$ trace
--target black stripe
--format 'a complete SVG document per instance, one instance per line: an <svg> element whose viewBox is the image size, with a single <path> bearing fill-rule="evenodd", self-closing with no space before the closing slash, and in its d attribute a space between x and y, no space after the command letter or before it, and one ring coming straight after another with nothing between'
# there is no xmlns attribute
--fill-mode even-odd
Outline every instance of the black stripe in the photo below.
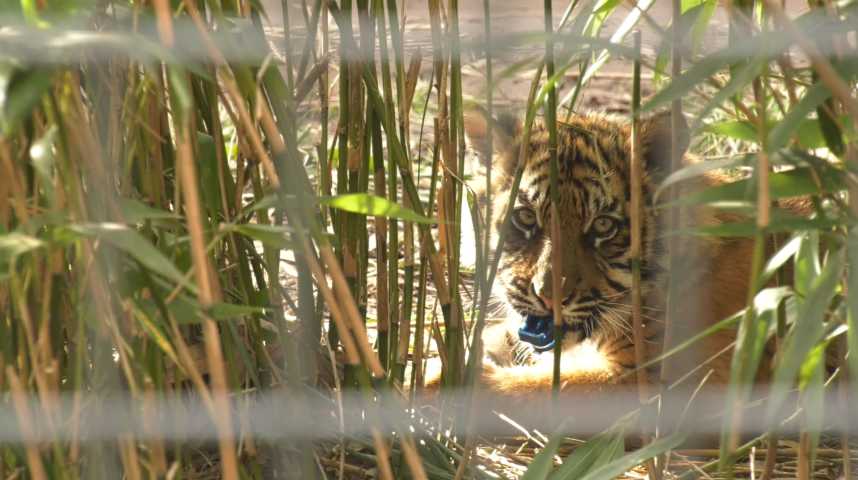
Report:
<svg viewBox="0 0 858 480"><path fill-rule="evenodd" d="M630 263L629 263L612 262L607 265L612 269L627 271L631 271L631 267Z"/></svg>
<svg viewBox="0 0 858 480"><path fill-rule="evenodd" d="M629 287L622 284L614 280L608 276L605 276L605 280L606 280L610 288L614 289L614 293L620 293L626 291Z"/></svg>

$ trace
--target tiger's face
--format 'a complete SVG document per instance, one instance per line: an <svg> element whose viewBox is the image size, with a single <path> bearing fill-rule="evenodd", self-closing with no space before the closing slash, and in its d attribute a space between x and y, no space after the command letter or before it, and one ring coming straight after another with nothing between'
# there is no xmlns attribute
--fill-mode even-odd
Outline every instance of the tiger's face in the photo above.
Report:
<svg viewBox="0 0 858 480"><path fill-rule="evenodd" d="M510 223L504 226L503 215L511 194L511 185L520 146L514 131L500 140L501 148L493 170L502 172L495 183L493 205L494 216L492 228L498 234L503 228L506 238L499 266L499 280L509 306L518 315L525 317L547 317L552 315L553 271L552 257L559 249L562 317L567 329L578 334L578 339L626 334L631 332L630 314L632 275L630 251L631 244L629 159L631 143L629 126L601 116L581 116L558 126L558 198L557 212L561 242L555 246L551 240L552 210L550 184L550 161L547 130L540 125L532 132ZM669 115L659 115L643 122L641 140L644 158L643 196L646 205L657 184L663 165L669 165ZM642 282L645 291L652 288L660 270L658 261L663 251L659 218L655 209L644 208L642 227Z"/></svg>

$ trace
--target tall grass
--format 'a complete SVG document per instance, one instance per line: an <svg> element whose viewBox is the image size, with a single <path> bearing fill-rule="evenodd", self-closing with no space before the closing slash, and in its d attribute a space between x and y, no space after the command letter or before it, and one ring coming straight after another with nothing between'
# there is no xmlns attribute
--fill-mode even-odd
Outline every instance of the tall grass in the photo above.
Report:
<svg viewBox="0 0 858 480"><path fill-rule="evenodd" d="M409 2L362 0L282 2L283 33L264 38L263 23L275 15L256 2L21 2L0 8L7 26L0 30L0 331L0 478L330 478L364 474L387 478L483 478L513 475L481 454L473 389L479 388L483 328L491 312L489 298L505 238L490 236L491 202L470 201L473 225L462 223L470 169L463 114L472 100L495 112L497 84L535 66L528 103L521 106L525 144L540 114L550 126L553 192L557 194L556 130L559 109L572 113L610 57L636 63L662 79L655 94L633 110L635 119L672 104L676 118L686 110L703 145L739 144L744 154L680 169L658 188L664 189L718 167L745 171L732 186L711 189L652 208L701 205L734 210L749 220L670 235L749 236L757 239L747 309L722 324L738 330L717 458L696 468L730 476L751 450L766 454L765 478L772 478L779 440L797 431L798 477L810 479L821 443L840 442L844 467L849 468L848 428L832 437L824 414L836 384L844 406L858 393L858 351L856 277L855 119L858 113L854 2L816 2L801 18L789 17L775 1L731 2L731 42L718 51L700 54L716 1L677 2L671 25L649 25L662 54L644 58L625 39L638 23L653 23L644 0L627 12L616 1L569 1L559 22L549 1L543 3L544 31L511 36L495 27L493 2L484 0L484 38L475 41L461 35L459 1L427 0L430 44L411 49ZM652 476L675 466L653 459L681 446L684 435L663 427L656 437L641 418L657 408L660 389L641 377L642 413L605 422L605 432L578 446L556 467L564 437L558 432L533 458L525 478L613 478L646 462ZM408 407L421 400L425 359L436 354L443 364L444 392L467 392L431 418ZM754 377L761 368L771 369L774 382L764 401L767 429L750 438L743 429ZM671 340L660 359L638 359L639 367L692 351L710 331ZM466 92L463 66L475 56L485 57L485 91ZM775 201L795 197L806 197L816 213L808 218L792 216ZM294 431L318 406L337 420L301 435ZM472 228L478 249L475 270L462 267L464 232ZM532 58L508 67L497 63L513 47L528 48ZM624 452L623 439L635 430L648 433L641 448ZM774 254L762 246L775 233L782 241ZM826 354L837 351L836 373L826 369ZM778 353L768 362L765 347L775 337ZM555 365L555 388L559 388L559 349ZM560 235L556 210L551 235ZM499 217L509 223L512 204Z"/></svg>

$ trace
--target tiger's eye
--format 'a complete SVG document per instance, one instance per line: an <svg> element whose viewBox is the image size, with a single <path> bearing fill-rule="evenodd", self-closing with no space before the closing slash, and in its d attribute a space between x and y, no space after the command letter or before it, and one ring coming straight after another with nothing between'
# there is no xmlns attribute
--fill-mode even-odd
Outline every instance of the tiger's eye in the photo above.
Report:
<svg viewBox="0 0 858 480"><path fill-rule="evenodd" d="M519 207L513 213L511 222L529 238L530 238L537 223L535 212L529 208L523 207Z"/></svg>
<svg viewBox="0 0 858 480"><path fill-rule="evenodd" d="M591 227L594 233L602 237L609 237L614 235L617 226L617 223L615 219L611 217L607 216L600 216L594 220Z"/></svg>

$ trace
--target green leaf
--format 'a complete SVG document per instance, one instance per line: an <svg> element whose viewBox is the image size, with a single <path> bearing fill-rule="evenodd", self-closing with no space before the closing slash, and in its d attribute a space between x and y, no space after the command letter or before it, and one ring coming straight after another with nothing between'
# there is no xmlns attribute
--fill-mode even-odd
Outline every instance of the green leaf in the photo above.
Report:
<svg viewBox="0 0 858 480"><path fill-rule="evenodd" d="M770 195L773 200L818 194L839 192L845 188L845 180L843 172L834 168L830 168L819 171L809 168L804 167L772 173L769 178ZM720 202L748 202L755 201L756 197L757 182L756 178L747 178L738 181L707 188L703 190L685 195L673 202L659 206L662 207L683 206L715 203Z"/></svg>
<svg viewBox="0 0 858 480"><path fill-rule="evenodd" d="M92 223L88 224L78 224L67 226L68 230L80 235L102 239L135 259L142 265L153 272L158 274L179 284L186 283L184 276L169 259L148 240L136 231L123 224L111 223ZM195 290L192 285L185 285L188 289Z"/></svg>
<svg viewBox="0 0 858 480"><path fill-rule="evenodd" d="M775 323L776 310L785 297L793 292L783 287L779 290L767 289L765 295L756 295L754 303L754 308L746 311L743 320L740 324L732 357L722 428L720 458L723 466L730 459L729 445L734 433L734 416L748 399L757 374L761 358L769 337L770 326Z"/></svg>
<svg viewBox="0 0 858 480"><path fill-rule="evenodd" d="M45 246L45 242L35 237L17 232L11 232L6 234L0 235L0 261L7 261L28 252Z"/></svg>
<svg viewBox="0 0 858 480"><path fill-rule="evenodd" d="M702 2L697 0L693 0L692 2L684 1L682 6L680 19L677 25L678 29L678 33L677 37L680 44L685 44L685 40L692 27L697 24L701 15L707 10L707 5ZM674 44L673 37L674 28L671 22L661 39L658 49L658 53L655 67L656 81L660 79L662 73L666 71L666 67L670 58L671 46Z"/></svg>
<svg viewBox="0 0 858 480"><path fill-rule="evenodd" d="M293 245L288 239L288 235L290 231L289 227L271 225L255 224L247 224L235 225L227 224L221 226L222 231L227 232L235 232L241 234L271 247L283 249L291 248Z"/></svg>
<svg viewBox="0 0 858 480"><path fill-rule="evenodd" d="M816 107L819 128L829 150L838 157L843 155L844 149L843 136L841 132L840 127L831 113L830 109L834 107L832 99L828 99L824 102Z"/></svg>
<svg viewBox="0 0 858 480"><path fill-rule="evenodd" d="M348 212L371 216L378 216L388 218L393 218L420 223L436 223L435 219L429 218L421 215L412 210L391 202L385 198L370 194L362 193L353 193L319 199L321 204Z"/></svg>
<svg viewBox="0 0 858 480"><path fill-rule="evenodd" d="M258 315L264 315L266 312L266 308L257 306L232 304L228 303L215 303L209 307L208 312L211 317L216 320L228 320L243 317Z"/></svg>
<svg viewBox="0 0 858 480"><path fill-rule="evenodd" d="M760 74L762 67L768 63L768 59L765 55L761 54L751 58L746 62L740 62L740 67L734 69L727 84L717 90L713 96L697 114L697 119L692 125L692 129L697 128L697 125L715 108L719 106L728 99L739 93L743 89L750 84L752 80Z"/></svg>
<svg viewBox="0 0 858 480"><path fill-rule="evenodd" d="M781 121L776 124L769 132L767 141L769 150L774 151L786 146L793 133L800 131L799 126L815 108L831 96L830 92L822 83L817 83L807 89L801 98L784 117Z"/></svg>
<svg viewBox="0 0 858 480"><path fill-rule="evenodd" d="M801 299L808 295L813 283L819 275L821 271L821 265L819 259L819 233L811 231L801 236L801 240L795 256L793 281L794 287Z"/></svg>
<svg viewBox="0 0 858 480"><path fill-rule="evenodd" d="M192 113L193 105L193 95L188 84L187 73L183 68L176 66L170 66L167 70L167 77L170 89L170 103L174 113L177 115L177 123L181 124L182 120Z"/></svg>
<svg viewBox="0 0 858 480"><path fill-rule="evenodd" d="M54 203L53 174L54 160L54 152L53 148L58 130L56 125L52 125L41 137L30 146L29 153L34 170L40 181L41 187L45 192L48 201L52 206Z"/></svg>
<svg viewBox="0 0 858 480"><path fill-rule="evenodd" d="M31 111L37 106L42 97L49 89L53 80L53 72L41 69L35 69L25 72L19 72L13 76L4 96L0 93L0 126L4 134L8 136L15 132L22 120L30 115Z"/></svg>
<svg viewBox="0 0 858 480"><path fill-rule="evenodd" d="M123 197L119 199L120 209L125 220L131 224L138 224L148 220L175 220L181 218L179 215L165 210L151 207L140 201L132 198Z"/></svg>
<svg viewBox="0 0 858 480"><path fill-rule="evenodd" d="M806 358L801 368L799 379L799 387L802 393L801 400L803 412L802 432L806 432L809 437L809 446L810 460L809 465L814 465L824 421L825 405L824 377L825 371L825 352L828 342L823 342L815 347Z"/></svg>
<svg viewBox="0 0 858 480"><path fill-rule="evenodd" d="M592 470L603 466L619 458L624 452L624 442L629 425L638 420L639 416L638 412L634 412L620 419L608 429L589 440L583 445L578 447L564 460L562 465L550 476L550 480L575 480Z"/></svg>
<svg viewBox="0 0 858 480"><path fill-rule="evenodd" d="M562 433L557 433L551 438L546 446L534 457L525 473L520 480L545 480L554 467L553 459L564 436Z"/></svg>
<svg viewBox="0 0 858 480"><path fill-rule="evenodd" d="M802 241L803 231L792 236L767 262L760 275L759 282L759 286L767 284L774 274L796 254Z"/></svg>
<svg viewBox="0 0 858 480"><path fill-rule="evenodd" d="M800 304L794 325L787 336L773 376L772 392L769 403L768 419L771 423L775 421L793 385L801 367L810 352L822 338L824 331L824 316L837 287L844 265L845 252L841 249L830 254L828 260L821 273L813 280L811 288L805 300Z"/></svg>
<svg viewBox="0 0 858 480"><path fill-rule="evenodd" d="M598 468L588 473L578 480L611 480L621 475L636 466L651 458L661 454L678 446L685 440L687 434L681 433L676 433L669 436L661 438L640 449L631 452L620 458Z"/></svg>
<svg viewBox="0 0 858 480"><path fill-rule="evenodd" d="M815 230L824 231L855 222L845 220L822 218L809 218L799 217L788 213L784 213L775 217L774 215L769 225L765 230L767 234L791 232L799 230L806 231ZM699 227L680 230L673 234L691 234L705 236L734 237L749 237L757 233L758 229L755 221L749 221L724 223L719 225Z"/></svg>
<svg viewBox="0 0 858 480"><path fill-rule="evenodd" d="M163 330L159 322L154 321L146 312L155 310L150 308L148 309L138 304L138 308L134 309L134 316L153 341L170 359L175 364L180 364L178 357L172 345L168 339L168 335Z"/></svg>
<svg viewBox="0 0 858 480"><path fill-rule="evenodd" d="M197 161L200 180L200 191L204 204L210 213L213 220L225 217L223 211L223 200L222 202L220 183L218 175L218 167L215 142L212 137L205 133L197 131L196 134L198 148Z"/></svg>
<svg viewBox="0 0 858 480"><path fill-rule="evenodd" d="M746 154L724 159L702 161L688 165L672 173L661 182L653 196L653 201L657 202L659 198L665 189L677 183L704 175L709 172L722 169L734 168L749 165L755 160L756 156L752 154Z"/></svg>
<svg viewBox="0 0 858 480"><path fill-rule="evenodd" d="M746 141L757 142L758 136L756 128L750 121L742 121L725 121L709 124L702 127L701 131Z"/></svg>

